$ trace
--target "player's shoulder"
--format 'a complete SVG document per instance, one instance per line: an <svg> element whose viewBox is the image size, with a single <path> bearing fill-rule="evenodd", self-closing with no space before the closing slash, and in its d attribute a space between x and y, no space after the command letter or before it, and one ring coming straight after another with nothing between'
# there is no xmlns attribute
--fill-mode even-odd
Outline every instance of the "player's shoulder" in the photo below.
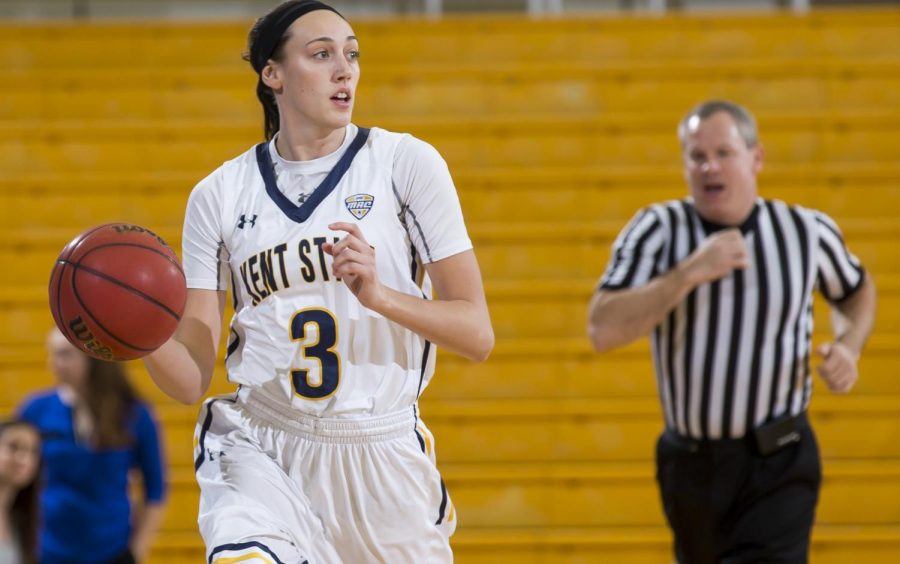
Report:
<svg viewBox="0 0 900 564"><path fill-rule="evenodd" d="M392 131L380 128L374 127L370 129L370 143L389 146L395 160L427 161L436 160L444 161L437 150L429 143L409 133Z"/></svg>

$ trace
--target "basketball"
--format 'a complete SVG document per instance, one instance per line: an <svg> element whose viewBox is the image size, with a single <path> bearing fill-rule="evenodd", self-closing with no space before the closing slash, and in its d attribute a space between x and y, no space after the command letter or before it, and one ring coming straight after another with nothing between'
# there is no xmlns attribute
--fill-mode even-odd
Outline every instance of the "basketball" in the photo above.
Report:
<svg viewBox="0 0 900 564"><path fill-rule="evenodd" d="M68 340L88 354L101 360L120 361L143 357L161 346L174 332L183 313L187 294L185 277L177 256L164 240L149 229L125 223L112 223L94 227L77 236L64 247L52 269L49 285L49 304L55 323Z"/></svg>

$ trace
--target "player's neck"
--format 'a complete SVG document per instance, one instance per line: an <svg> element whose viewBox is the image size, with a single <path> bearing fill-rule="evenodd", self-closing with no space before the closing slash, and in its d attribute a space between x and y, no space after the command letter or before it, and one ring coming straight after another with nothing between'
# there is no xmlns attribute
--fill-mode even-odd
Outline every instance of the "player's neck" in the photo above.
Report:
<svg viewBox="0 0 900 564"><path fill-rule="evenodd" d="M346 132L346 128L342 127L337 129L326 132L307 130L299 130L295 128L287 128L279 131L276 141L276 150L281 157L289 161L310 161L331 154L339 148L343 142Z"/></svg>

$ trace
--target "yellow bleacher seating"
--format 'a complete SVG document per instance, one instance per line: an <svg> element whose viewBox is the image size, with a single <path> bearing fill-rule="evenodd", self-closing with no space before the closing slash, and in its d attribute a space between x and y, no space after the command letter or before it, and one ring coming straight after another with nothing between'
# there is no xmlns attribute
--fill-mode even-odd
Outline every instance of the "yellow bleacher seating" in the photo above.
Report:
<svg viewBox="0 0 900 564"><path fill-rule="evenodd" d="M470 224L469 231L477 246L477 253L487 280L510 278L532 280L594 278L601 274L613 242L623 223L543 222L510 224ZM65 244L81 231L68 228L20 230L8 239L0 239L0 261L15 265L15 286L46 284L54 261ZM900 272L900 250L895 242L900 233L900 223L890 219L843 221L844 234L856 255L875 273L894 274ZM180 236L171 229L158 229L159 234L175 249L180 249Z"/></svg>
<svg viewBox="0 0 900 564"><path fill-rule="evenodd" d="M815 59L802 62L751 58L745 61L702 63L693 62L641 64L602 61L594 64L551 63L493 67L473 65L432 67L413 72L398 66L367 67L362 79L357 104L358 115L385 118L425 118L436 115L488 116L496 114L602 115L620 111L665 110L681 114L700 99L718 96L737 100L759 111L807 111L833 109L852 111L875 104L894 108L900 100L900 59L867 63L851 60ZM106 70L78 69L37 75L0 69L0 80L9 85L0 105L0 119L123 119L222 120L254 120L258 115L254 74L247 68L227 70L189 69L126 70L110 85Z"/></svg>
<svg viewBox="0 0 900 564"><path fill-rule="evenodd" d="M575 221L588 220L625 222L641 207L650 203L683 197L687 192L677 166L594 167L455 167L453 174L468 222ZM72 234L96 222L124 220L176 233L180 231L187 194L208 171L199 168L193 171L177 172L151 171L127 174L88 172L79 174L26 172L20 175L0 177L0 197L4 203L0 217L7 228L42 228L47 225L70 228ZM889 215L900 216L900 165L892 163L793 166L766 164L759 183L764 196L807 205L811 202L837 220Z"/></svg>
<svg viewBox="0 0 900 564"><path fill-rule="evenodd" d="M583 119L545 115L472 119L395 120L384 125L390 129L408 131L431 142L453 167L565 166L658 167L679 162L679 147L673 133L679 114L634 114ZM0 164L7 175L85 173L107 173L209 170L249 149L256 140L252 135L258 123L245 123L239 127L208 123L204 124L138 127L131 129L123 122L116 133L86 122L44 133L40 127L18 127L0 139ZM843 115L816 113L802 116L774 115L763 123L762 139L772 164L806 166L823 162L874 166L900 162L900 112L871 112Z"/></svg>
<svg viewBox="0 0 900 564"><path fill-rule="evenodd" d="M552 281L516 282L489 286L487 292L496 334L504 338L540 338L550 334L557 338L581 338L584 334L583 318L588 300L597 280L593 279L581 279L574 283L559 283ZM1 303L5 302L6 319L0 326L0 342L10 343L36 335L42 336L45 328L51 323L47 305L47 291L43 288L11 289ZM880 313L876 321L876 331L888 334L900 334L900 278L895 274L878 278ZM829 318L824 300L817 300L815 310L816 334L830 332Z"/></svg>
<svg viewBox="0 0 900 564"><path fill-rule="evenodd" d="M697 14L659 18L597 17L532 20L511 16L445 17L440 20L368 21L354 17L354 28L362 41L365 60L418 67L467 61L480 64L489 52L492 60L507 62L559 61L561 52L581 63L608 59L636 61L680 60L730 60L751 54L786 59L800 59L812 56L850 56L868 58L899 52L900 40L896 33L899 16L891 9L818 10L799 19L793 14ZM68 25L62 24L4 25L0 34L0 66L13 69L84 68L101 59L111 66L169 67L188 66L218 67L239 64L251 21L230 24L207 24L144 22L129 24Z"/></svg>

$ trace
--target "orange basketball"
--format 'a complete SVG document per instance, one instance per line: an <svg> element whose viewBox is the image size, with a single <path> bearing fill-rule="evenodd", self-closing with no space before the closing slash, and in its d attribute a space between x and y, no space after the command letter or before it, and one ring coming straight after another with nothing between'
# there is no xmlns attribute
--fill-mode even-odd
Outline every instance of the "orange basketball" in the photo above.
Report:
<svg viewBox="0 0 900 564"><path fill-rule="evenodd" d="M185 277L177 256L161 237L143 227L122 223L112 223L91 228L70 241L61 252L52 270L49 286L50 307L56 324L69 341L91 356L104 360L117 361L141 358L159 347L174 333L183 313L187 294Z"/></svg>

